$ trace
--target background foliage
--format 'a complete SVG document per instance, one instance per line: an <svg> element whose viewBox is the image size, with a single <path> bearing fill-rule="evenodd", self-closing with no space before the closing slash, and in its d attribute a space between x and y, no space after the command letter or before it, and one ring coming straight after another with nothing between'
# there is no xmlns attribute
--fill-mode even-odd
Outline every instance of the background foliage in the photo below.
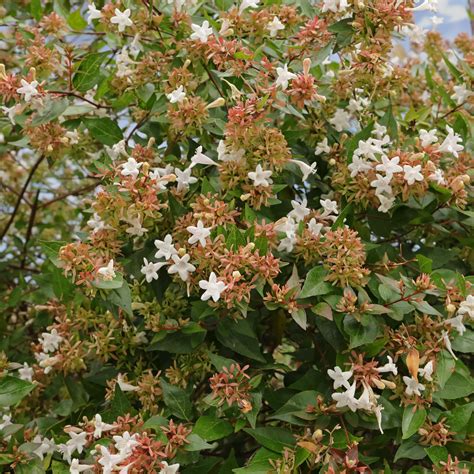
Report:
<svg viewBox="0 0 474 474"><path fill-rule="evenodd" d="M472 179L474 43L465 33L449 45L438 33L422 31L412 23L412 0L241 1L142 1L98 2L5 0L0 7L0 92L4 115L0 119L1 253L0 464L13 472L141 472L182 473L405 472L468 472L472 468L473 382L471 372L474 308Z"/></svg>

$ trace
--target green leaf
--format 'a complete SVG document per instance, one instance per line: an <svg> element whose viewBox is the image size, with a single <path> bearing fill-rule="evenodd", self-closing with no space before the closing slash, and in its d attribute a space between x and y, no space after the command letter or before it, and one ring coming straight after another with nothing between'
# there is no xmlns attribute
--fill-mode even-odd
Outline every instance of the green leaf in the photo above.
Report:
<svg viewBox="0 0 474 474"><path fill-rule="evenodd" d="M324 295L330 293L333 289L332 285L331 285L325 281L327 273L323 266L319 266L311 269L308 273L305 280L303 287L301 291L298 295L298 298L306 298L314 296Z"/></svg>
<svg viewBox="0 0 474 474"><path fill-rule="evenodd" d="M31 383L12 376L4 376L0 381L0 407L6 407L15 405L20 402L23 398L35 388L35 385Z"/></svg>
<svg viewBox="0 0 474 474"><path fill-rule="evenodd" d="M270 419L277 419L289 423L303 426L310 420L314 419L314 415L307 413L307 407L311 404L314 406L318 392L312 390L308 390L299 393L290 398L281 408L276 411L274 415L270 416Z"/></svg>
<svg viewBox="0 0 474 474"><path fill-rule="evenodd" d="M99 279L92 282L92 285L100 289L111 290L120 288L123 286L124 282L122 274L118 272L117 271L115 277L111 280L105 280Z"/></svg>
<svg viewBox="0 0 474 474"><path fill-rule="evenodd" d="M216 337L221 344L237 353L258 361L262 362L266 361L260 350L260 344L252 327L251 326L249 321L245 319L234 321L229 318L225 318L218 325L216 333Z"/></svg>
<svg viewBox="0 0 474 474"><path fill-rule="evenodd" d="M352 315L347 315L344 317L343 324L345 332L350 336L350 347L351 349L374 342L378 335L379 329L379 324L376 318L373 316L364 314L365 324L362 324L355 319Z"/></svg>
<svg viewBox="0 0 474 474"><path fill-rule="evenodd" d="M262 427L260 428L251 429L249 428L243 430L251 435L256 441L264 447L270 450L278 453L282 453L285 447L291 448L297 443L290 431L277 427Z"/></svg>
<svg viewBox="0 0 474 474"><path fill-rule="evenodd" d="M459 398L466 397L470 395L474 392L474 383L472 379L468 379L455 371L447 381L442 389L434 393L434 396L439 399L452 400Z"/></svg>
<svg viewBox="0 0 474 474"><path fill-rule="evenodd" d="M85 118L84 121L85 126L88 128L92 136L101 143L105 145L111 146L117 143L123 139L123 135L121 130L117 123L106 117L101 118Z"/></svg>
<svg viewBox="0 0 474 474"><path fill-rule="evenodd" d="M38 110L34 115L31 121L31 126L36 126L53 121L61 115L67 108L69 104L69 100L66 98L61 98L59 99L50 99L46 101L45 105Z"/></svg>
<svg viewBox="0 0 474 474"><path fill-rule="evenodd" d="M198 435L206 441L214 441L225 437L233 433L233 427L228 421L216 418L217 417L207 416L203 415L197 420L192 432Z"/></svg>
<svg viewBox="0 0 474 474"><path fill-rule="evenodd" d="M307 326L307 317L306 312L304 308L300 308L290 312L292 319L304 330L306 330Z"/></svg>
<svg viewBox="0 0 474 474"><path fill-rule="evenodd" d="M403 415L402 424L402 431L403 435L402 439L407 439L414 435L423 424L426 418L427 414L424 408L420 409L416 409L416 406L410 405L405 407Z"/></svg>
<svg viewBox="0 0 474 474"><path fill-rule="evenodd" d="M42 17L43 13L41 2L41 0L31 0L30 3L30 12L32 16L36 21L40 21Z"/></svg>
<svg viewBox="0 0 474 474"><path fill-rule="evenodd" d="M192 416L192 406L187 392L179 387L169 384L165 381L162 378L160 382L163 391L163 395L164 401L166 405L170 410L173 415L185 420L189 421Z"/></svg>
<svg viewBox="0 0 474 474"><path fill-rule="evenodd" d="M86 92L98 84L101 78L100 69L103 62L109 54L107 53L90 53L81 61L73 77L73 87L80 92Z"/></svg>
<svg viewBox="0 0 474 474"><path fill-rule="evenodd" d="M197 434L193 432L187 437L187 441L190 443L185 445L185 450L188 451L199 451L204 450L211 449L215 447L214 445L208 443L198 435Z"/></svg>
<svg viewBox="0 0 474 474"><path fill-rule="evenodd" d="M432 272L432 263L433 263L432 259L431 259L420 254L416 256L420 270L422 273L426 273L428 274Z"/></svg>
<svg viewBox="0 0 474 474"><path fill-rule="evenodd" d="M418 460L422 459L427 456L424 447L418 444L411 440L407 440L403 441L395 455L394 461L396 462L400 459L406 458L409 459Z"/></svg>
<svg viewBox="0 0 474 474"><path fill-rule="evenodd" d="M392 104L390 103L384 116L380 119L379 123L387 127L388 132L392 139L396 140L398 137L398 127L397 122L392 112Z"/></svg>
<svg viewBox="0 0 474 474"><path fill-rule="evenodd" d="M111 403L111 410L116 418L131 413L132 409L132 406L126 395L122 391L118 383L115 386L114 397Z"/></svg>
<svg viewBox="0 0 474 474"><path fill-rule="evenodd" d="M87 23L84 19L81 14L80 9L78 9L72 13L68 16L67 21L68 24L73 30L80 31L87 27Z"/></svg>
<svg viewBox="0 0 474 474"><path fill-rule="evenodd" d="M428 448L425 448L425 450L433 464L434 464L439 467L441 462L447 462L449 453L446 447L442 446L432 446Z"/></svg>

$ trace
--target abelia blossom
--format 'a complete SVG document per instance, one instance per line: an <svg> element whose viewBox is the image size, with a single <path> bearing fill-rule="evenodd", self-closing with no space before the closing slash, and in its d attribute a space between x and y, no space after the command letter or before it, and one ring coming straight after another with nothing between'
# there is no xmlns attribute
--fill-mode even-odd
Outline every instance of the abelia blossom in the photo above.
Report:
<svg viewBox="0 0 474 474"><path fill-rule="evenodd" d="M114 16L110 18L110 23L118 25L118 30L119 32L123 32L127 27L132 26L133 26L133 22L130 18L131 12L131 10L127 8L127 9L122 12L117 7L114 11Z"/></svg>
<svg viewBox="0 0 474 474"><path fill-rule="evenodd" d="M208 281L204 280L199 280L199 287L205 291L201 296L201 300L206 301L211 298L212 298L214 302L217 302L220 298L221 293L226 289L226 285L223 281L218 281L215 273L211 272L210 276Z"/></svg>

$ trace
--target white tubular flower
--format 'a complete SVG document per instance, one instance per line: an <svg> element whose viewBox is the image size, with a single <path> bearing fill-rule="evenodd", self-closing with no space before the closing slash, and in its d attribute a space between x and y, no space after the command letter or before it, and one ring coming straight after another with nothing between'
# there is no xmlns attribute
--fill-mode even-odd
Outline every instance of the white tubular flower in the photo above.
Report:
<svg viewBox="0 0 474 474"><path fill-rule="evenodd" d="M201 301L206 301L212 298L214 302L217 302L220 298L221 293L227 288L226 284L222 281L218 281L215 273L212 271L209 277L209 280L199 280L199 287L205 291L201 296Z"/></svg>

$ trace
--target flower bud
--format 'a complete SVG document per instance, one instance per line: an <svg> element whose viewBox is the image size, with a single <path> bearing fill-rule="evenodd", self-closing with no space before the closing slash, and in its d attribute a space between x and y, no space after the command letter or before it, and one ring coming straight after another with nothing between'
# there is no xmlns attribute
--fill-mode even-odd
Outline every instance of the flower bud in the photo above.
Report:
<svg viewBox="0 0 474 474"><path fill-rule="evenodd" d="M206 106L206 110L207 109L217 108L222 106L225 105L225 99L221 97L212 102Z"/></svg>
<svg viewBox="0 0 474 474"><path fill-rule="evenodd" d="M29 71L29 75L31 78L31 80L36 80L36 69L33 67L31 67Z"/></svg>
<svg viewBox="0 0 474 474"><path fill-rule="evenodd" d="M238 270L234 270L236 271L233 271L232 276L235 279L237 279L241 277L242 276L240 272Z"/></svg>
<svg viewBox="0 0 474 474"><path fill-rule="evenodd" d="M332 166L334 166L336 164L336 160L333 158L332 157L329 161L329 165Z"/></svg>
<svg viewBox="0 0 474 474"><path fill-rule="evenodd" d="M187 69L191 63L192 62L188 59L186 59L185 63L184 61L183 69Z"/></svg>
<svg viewBox="0 0 474 474"><path fill-rule="evenodd" d="M320 441L323 437L323 433L321 429L316 429L313 434L312 437L314 440Z"/></svg>
<svg viewBox="0 0 474 474"><path fill-rule="evenodd" d="M303 69L304 75L308 75L311 67L311 59L309 58L305 58L303 61Z"/></svg>
<svg viewBox="0 0 474 474"><path fill-rule="evenodd" d="M181 258L182 257L186 254L186 248L182 247L178 250L178 254Z"/></svg>
<svg viewBox="0 0 474 474"><path fill-rule="evenodd" d="M454 306L452 303L451 303L446 306L446 309L449 314L453 314L456 310L455 304Z"/></svg>
<svg viewBox="0 0 474 474"><path fill-rule="evenodd" d="M155 144L156 140L154 137L150 137L147 144L147 148L150 148Z"/></svg>
<svg viewBox="0 0 474 474"><path fill-rule="evenodd" d="M385 389L386 386L384 382L381 382L383 381L375 378L372 378L371 380L374 385L381 390Z"/></svg>
<svg viewBox="0 0 474 474"><path fill-rule="evenodd" d="M0 79L2 79L2 80L6 78L6 71L5 66L2 62L2 64L0 64Z"/></svg>

